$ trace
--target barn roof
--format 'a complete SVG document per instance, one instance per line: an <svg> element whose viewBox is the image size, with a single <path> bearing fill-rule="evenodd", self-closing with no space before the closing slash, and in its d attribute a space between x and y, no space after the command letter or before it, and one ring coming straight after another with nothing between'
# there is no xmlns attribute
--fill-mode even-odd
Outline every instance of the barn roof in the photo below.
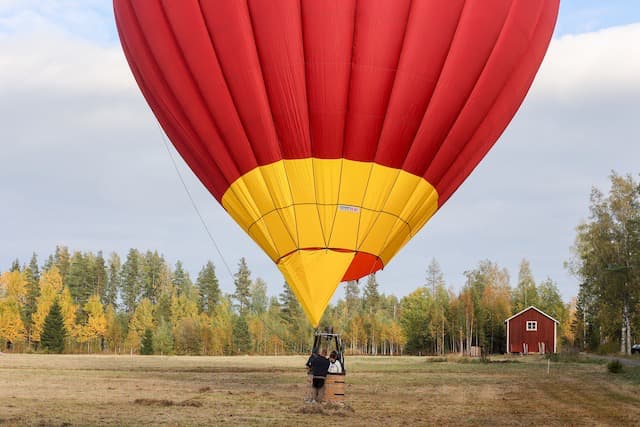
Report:
<svg viewBox="0 0 640 427"><path fill-rule="evenodd" d="M531 309L533 309L557 323L559 324L560 322L551 316L545 313L539 309L533 306L529 306L529 307L513 315L504 321L505 323L525 312Z"/></svg>

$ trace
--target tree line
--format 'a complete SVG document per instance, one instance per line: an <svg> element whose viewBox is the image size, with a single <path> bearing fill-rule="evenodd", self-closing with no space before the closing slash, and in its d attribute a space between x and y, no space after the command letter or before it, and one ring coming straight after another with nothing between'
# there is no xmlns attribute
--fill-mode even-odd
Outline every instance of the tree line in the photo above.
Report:
<svg viewBox="0 0 640 427"><path fill-rule="evenodd" d="M158 252L131 249L123 260L115 252L105 258L102 253L72 251L61 245L40 266L36 253L25 266L16 261L0 277L0 335L4 348L15 351L92 352L225 355L232 354L289 354L310 352L313 330L286 282L279 296L267 296L267 283L259 277L253 279L245 258L240 259L234 277L235 292L228 294L221 293L213 262L206 262L193 281L179 260L172 268ZM481 346L491 352L503 352L505 344L504 319L533 304L561 322L561 332L568 343L571 339L571 330L568 326L570 307L562 301L556 284L548 279L536 285L528 261L522 260L516 286L510 288L508 271L489 261L483 261L475 268L465 273L466 282L458 293L447 287L436 259L428 265L425 283L403 298L380 293L376 275L345 284L345 296L327 308L320 327L332 326L342 334L348 352L354 354L421 354L468 353L472 346Z"/></svg>
<svg viewBox="0 0 640 427"><path fill-rule="evenodd" d="M278 296L268 296L266 282L260 277L253 279L245 258L239 260L234 278L234 293L221 293L213 262L207 262L193 280L180 261L171 267L157 251L130 250L124 259L114 252L105 258L102 253L74 251L59 245L41 266L35 253L27 265L16 261L0 275L0 348L16 351L94 352L221 355L234 354L290 354L310 352L313 330L286 282ZM577 226L575 242L567 267L580 281L579 294L571 303L563 303L556 283L550 279L535 282L528 260L521 261L516 281L512 287L509 271L487 259L464 273L465 281L456 292L445 283L440 267L434 258L427 267L425 282L403 298L380 293L376 275L346 283L344 297L328 307L320 326L332 326L342 334L348 352L355 354L467 354L477 345L489 353L504 353L506 341L504 319L532 305L559 321L559 347L629 353L632 343L639 343L640 317L640 186L630 175L622 176L612 172L609 194L593 188L590 201L590 218Z"/></svg>

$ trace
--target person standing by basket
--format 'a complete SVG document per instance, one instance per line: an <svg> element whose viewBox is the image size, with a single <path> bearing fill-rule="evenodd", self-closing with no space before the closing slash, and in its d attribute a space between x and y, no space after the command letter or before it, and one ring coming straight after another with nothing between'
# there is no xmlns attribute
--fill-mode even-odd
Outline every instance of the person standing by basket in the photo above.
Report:
<svg viewBox="0 0 640 427"><path fill-rule="evenodd" d="M313 353L307 361L307 366L310 370L312 375L313 375L311 384L310 403L318 403L322 402L324 398L325 384L326 378L329 370L330 362L326 357L326 350L322 350L322 353Z"/></svg>

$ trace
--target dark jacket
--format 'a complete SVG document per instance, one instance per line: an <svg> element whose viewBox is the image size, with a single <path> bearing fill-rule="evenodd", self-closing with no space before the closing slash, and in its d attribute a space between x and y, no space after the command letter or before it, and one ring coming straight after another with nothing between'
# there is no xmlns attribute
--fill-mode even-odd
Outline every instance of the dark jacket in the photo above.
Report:
<svg viewBox="0 0 640 427"><path fill-rule="evenodd" d="M309 358L306 365L310 368L314 377L326 377L327 375L330 364L330 360L321 355L313 353Z"/></svg>

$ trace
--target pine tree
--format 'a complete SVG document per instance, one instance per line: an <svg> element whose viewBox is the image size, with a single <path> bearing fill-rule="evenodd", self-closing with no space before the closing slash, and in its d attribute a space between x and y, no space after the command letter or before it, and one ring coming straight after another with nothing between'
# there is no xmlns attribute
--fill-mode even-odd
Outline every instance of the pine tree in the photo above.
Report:
<svg viewBox="0 0 640 427"><path fill-rule="evenodd" d="M199 305L200 311L212 315L214 311L215 307L218 303L220 298L220 292L218 280L216 276L214 264L209 260L198 275L196 283L199 290Z"/></svg>
<svg viewBox="0 0 640 427"><path fill-rule="evenodd" d="M138 251L134 249L130 249L125 262L122 267L121 274L121 285L122 297L124 308L127 313L133 313L140 298L141 289L140 276L140 256Z"/></svg>
<svg viewBox="0 0 640 427"><path fill-rule="evenodd" d="M69 288L73 301L77 303L79 307L83 306L87 301L93 290L91 282L89 266L89 257L78 251L73 253L70 262L68 272L63 279L63 283Z"/></svg>
<svg viewBox="0 0 640 427"><path fill-rule="evenodd" d="M380 295L378 289L378 283L376 279L375 272L374 274L369 275L366 282L363 293L363 301L367 311L371 312L375 312L379 305L380 299Z"/></svg>
<svg viewBox="0 0 640 427"><path fill-rule="evenodd" d="M279 297L282 317L285 322L290 323L297 321L300 317L302 313L302 309L300 305L292 291L288 283L285 280L283 291Z"/></svg>
<svg viewBox="0 0 640 427"><path fill-rule="evenodd" d="M233 339L234 353L239 354L245 353L250 350L251 343L251 339L248 324L244 315L234 316L233 327Z"/></svg>
<svg viewBox="0 0 640 427"><path fill-rule="evenodd" d="M157 303L163 270L165 267L165 259L156 252L147 251L142 259L141 276L142 297L149 299L153 304Z"/></svg>
<svg viewBox="0 0 640 427"><path fill-rule="evenodd" d="M27 329L30 331L31 327L33 313L36 311L37 301L40 291L39 283L40 277L40 272L37 260L37 255L33 253L29 266L24 270L27 283L27 291L25 303L23 309L23 313Z"/></svg>
<svg viewBox="0 0 640 427"><path fill-rule="evenodd" d="M64 339L66 335L66 331L60 307L57 300L53 304L45 320L42 333L41 332L40 342L43 348L52 353L62 353L64 350Z"/></svg>
<svg viewBox="0 0 640 427"><path fill-rule="evenodd" d="M53 262L51 266L56 266L59 271L64 284L69 271L70 265L70 256L68 248L65 246L56 246L55 253L53 257Z"/></svg>
<svg viewBox="0 0 640 427"><path fill-rule="evenodd" d="M188 273L184 269L181 261L179 260L175 263L175 268L173 274L172 282L175 287L178 291L178 293L190 293L190 289L192 285L192 283Z"/></svg>
<svg viewBox="0 0 640 427"><path fill-rule="evenodd" d="M94 282L93 287L95 293L100 297L100 301L105 305L106 298L107 282L108 278L106 264L103 255L102 251L99 251L97 255L93 261L92 270L92 278Z"/></svg>
<svg viewBox="0 0 640 427"><path fill-rule="evenodd" d="M248 268L245 258L243 256L238 263L238 272L234 275L235 279L234 282L236 290L233 296L236 300L238 304L240 314L243 315L250 305L250 294L251 280L250 276L251 272Z"/></svg>
<svg viewBox="0 0 640 427"><path fill-rule="evenodd" d="M107 271L107 275L103 303L106 306L111 305L117 308L117 298L120 287L121 275L120 277L121 263L120 257L116 253L112 253L109 258Z"/></svg>
<svg viewBox="0 0 640 427"><path fill-rule="evenodd" d="M265 280L258 278L251 283L250 290L250 300L249 311L253 314L259 315L265 312L267 308L268 301L267 294L267 286Z"/></svg>
<svg viewBox="0 0 640 427"><path fill-rule="evenodd" d="M140 353L142 355L151 355L154 353L153 342L153 333L151 329L147 328L142 339Z"/></svg>
<svg viewBox="0 0 640 427"><path fill-rule="evenodd" d="M361 308L360 297L359 298L360 293L359 282L356 280L347 282L345 289L345 299L346 305L348 312L348 317L352 317L359 313Z"/></svg>

